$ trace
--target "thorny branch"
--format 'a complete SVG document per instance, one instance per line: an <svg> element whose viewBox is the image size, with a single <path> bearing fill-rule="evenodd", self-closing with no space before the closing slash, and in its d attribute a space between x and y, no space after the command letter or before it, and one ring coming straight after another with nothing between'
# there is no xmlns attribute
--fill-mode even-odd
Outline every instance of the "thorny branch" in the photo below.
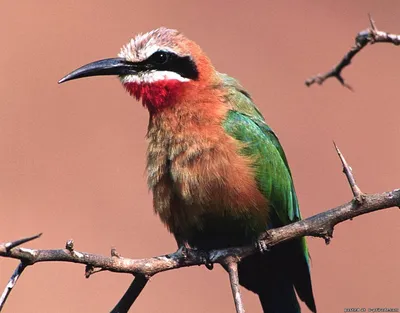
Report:
<svg viewBox="0 0 400 313"><path fill-rule="evenodd" d="M0 310L20 274L25 267L41 262L57 261L86 264L85 274L87 278L92 274L99 271L107 271L133 274L135 278L130 287L111 313L122 313L127 312L146 284L149 278L158 273L178 268L205 264L204 252L189 249L183 253L181 249L174 253L145 259L131 259L122 257L112 248L111 257L76 251L72 240L67 241L65 249L51 250L37 250L18 247L22 244L39 237L39 235L7 243L0 243L0 257L19 259L21 263L11 278L0 300ZM235 302L237 313L243 313L244 309L238 285L237 270L237 264L243 258L257 252L261 249L265 251L278 244L298 237L307 236L322 237L328 244L332 237L334 225L367 213L393 207L400 207L400 189L378 194L364 194L357 185L350 167L335 144L336 150L342 162L343 169L353 193L354 197L351 201L303 220L278 228L269 230L260 237L259 242L255 245L209 251L206 263L218 263L224 266L228 270Z"/></svg>
<svg viewBox="0 0 400 313"><path fill-rule="evenodd" d="M363 48L369 44L380 43L390 43L396 45L400 45L400 35L392 34L382 31L378 30L375 23L369 14L370 28L359 32L355 38L355 43L338 64L334 66L331 70L323 74L318 74L306 80L305 83L308 87L316 83L322 85L325 81L327 79L331 77L335 77L343 86L353 91L353 89L350 85L346 83L342 75L342 71L345 67L350 65L353 58L356 54L360 52Z"/></svg>

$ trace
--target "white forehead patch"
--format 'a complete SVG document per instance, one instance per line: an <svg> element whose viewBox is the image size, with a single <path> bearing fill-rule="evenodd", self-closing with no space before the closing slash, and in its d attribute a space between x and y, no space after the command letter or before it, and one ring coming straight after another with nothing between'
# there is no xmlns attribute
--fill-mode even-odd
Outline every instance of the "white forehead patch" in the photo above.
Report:
<svg viewBox="0 0 400 313"><path fill-rule="evenodd" d="M171 52L179 55L178 51L174 51L171 47L160 44L160 41L153 35L159 30L153 30L153 31L143 34L138 35L134 38L130 40L130 42L122 47L118 55L120 57L132 62L139 62L145 60L149 57L155 52L159 50Z"/></svg>
<svg viewBox="0 0 400 313"><path fill-rule="evenodd" d="M128 75L120 77L121 81L123 84L128 83L135 83L139 84L152 83L159 81L168 80L176 80L182 82L186 82L190 81L190 79L183 77L177 73L176 72L168 71L159 71L154 70L150 71L144 72L139 72L138 75Z"/></svg>
<svg viewBox="0 0 400 313"><path fill-rule="evenodd" d="M121 48L121 51L119 52L118 57L126 59L128 61L134 62L138 62L146 60L148 58L154 53L159 50L171 52L175 54L177 54L174 50L168 47L155 45L150 45L152 46L147 45L143 48L141 49L135 50L135 47L132 48L133 43L134 39L132 39L131 42Z"/></svg>

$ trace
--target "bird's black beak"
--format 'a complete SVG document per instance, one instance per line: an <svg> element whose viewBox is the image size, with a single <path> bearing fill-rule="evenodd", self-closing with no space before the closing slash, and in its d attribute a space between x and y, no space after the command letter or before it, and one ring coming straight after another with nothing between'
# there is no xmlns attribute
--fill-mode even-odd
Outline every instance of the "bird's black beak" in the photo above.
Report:
<svg viewBox="0 0 400 313"><path fill-rule="evenodd" d="M108 75L116 75L120 76L125 75L133 75L137 74L137 64L128 61L122 58L111 58L107 59L96 61L83 66L70 73L58 81L59 84L67 81L80 78L93 76Z"/></svg>

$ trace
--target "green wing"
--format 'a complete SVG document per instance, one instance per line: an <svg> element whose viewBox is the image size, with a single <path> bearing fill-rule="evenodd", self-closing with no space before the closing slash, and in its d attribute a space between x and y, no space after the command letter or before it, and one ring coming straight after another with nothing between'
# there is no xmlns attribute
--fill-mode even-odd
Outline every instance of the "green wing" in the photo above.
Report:
<svg viewBox="0 0 400 313"><path fill-rule="evenodd" d="M251 157L254 161L254 166L258 187L268 200L279 221L272 221L271 225L267 225L268 228L277 227L288 224L301 219L298 202L289 166L283 149L274 133L266 123L262 115L253 102L249 94L241 87L237 81L227 75L221 74L221 77L224 83L224 89L229 91L226 95L226 102L231 108L224 122L224 128L228 134L237 140L245 144L241 152L245 155ZM308 253L304 238L302 243L305 256L308 262Z"/></svg>
<svg viewBox="0 0 400 313"><path fill-rule="evenodd" d="M286 157L277 137L271 129L265 122L264 118L251 99L250 95L239 85L237 81L225 75L221 74L224 90L228 90L225 101L230 109L223 125L227 133L243 144L242 153L252 158L258 187L269 201L271 211L269 224L265 228L272 228L282 226L301 219L298 202L291 174ZM313 296L310 274L309 255L305 237L286 243L279 252L278 262L282 261L280 257L290 257L290 268L287 268L294 286L298 295L312 311L316 312L315 302Z"/></svg>
<svg viewBox="0 0 400 313"><path fill-rule="evenodd" d="M229 112L227 117L224 123L224 127L228 134L245 144L242 153L254 159L254 165L259 188L269 201L283 225L293 222L297 220L301 219L298 203L290 171L286 157L277 137L271 129L265 122L263 117L255 106L247 92L243 90L239 84L234 79L224 75L225 88L230 91L226 96L226 100L232 108Z"/></svg>

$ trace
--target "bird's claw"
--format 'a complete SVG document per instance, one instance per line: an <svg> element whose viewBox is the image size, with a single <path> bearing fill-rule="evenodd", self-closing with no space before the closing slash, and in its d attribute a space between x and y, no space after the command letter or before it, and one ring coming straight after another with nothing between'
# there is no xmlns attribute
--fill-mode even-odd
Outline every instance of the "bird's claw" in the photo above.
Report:
<svg viewBox="0 0 400 313"><path fill-rule="evenodd" d="M190 247L185 245L182 245L178 248L177 253L183 254L182 255L185 260L187 260L188 259L191 248Z"/></svg>
<svg viewBox="0 0 400 313"><path fill-rule="evenodd" d="M207 269L212 270L213 268L213 264L210 259L210 255L209 252L205 251L199 251L200 255L201 262L205 265Z"/></svg>
<svg viewBox="0 0 400 313"><path fill-rule="evenodd" d="M271 249L270 245L266 244L264 240L260 240L256 241L255 245L259 252L262 253L269 252Z"/></svg>
<svg viewBox="0 0 400 313"><path fill-rule="evenodd" d="M184 260L188 260L191 255L191 251L193 253L195 252L198 256L200 260L201 263L205 265L207 269L212 270L213 268L213 264L210 260L210 256L208 252L207 251L199 250L193 248L188 245L181 245L177 251L178 254L181 254Z"/></svg>

